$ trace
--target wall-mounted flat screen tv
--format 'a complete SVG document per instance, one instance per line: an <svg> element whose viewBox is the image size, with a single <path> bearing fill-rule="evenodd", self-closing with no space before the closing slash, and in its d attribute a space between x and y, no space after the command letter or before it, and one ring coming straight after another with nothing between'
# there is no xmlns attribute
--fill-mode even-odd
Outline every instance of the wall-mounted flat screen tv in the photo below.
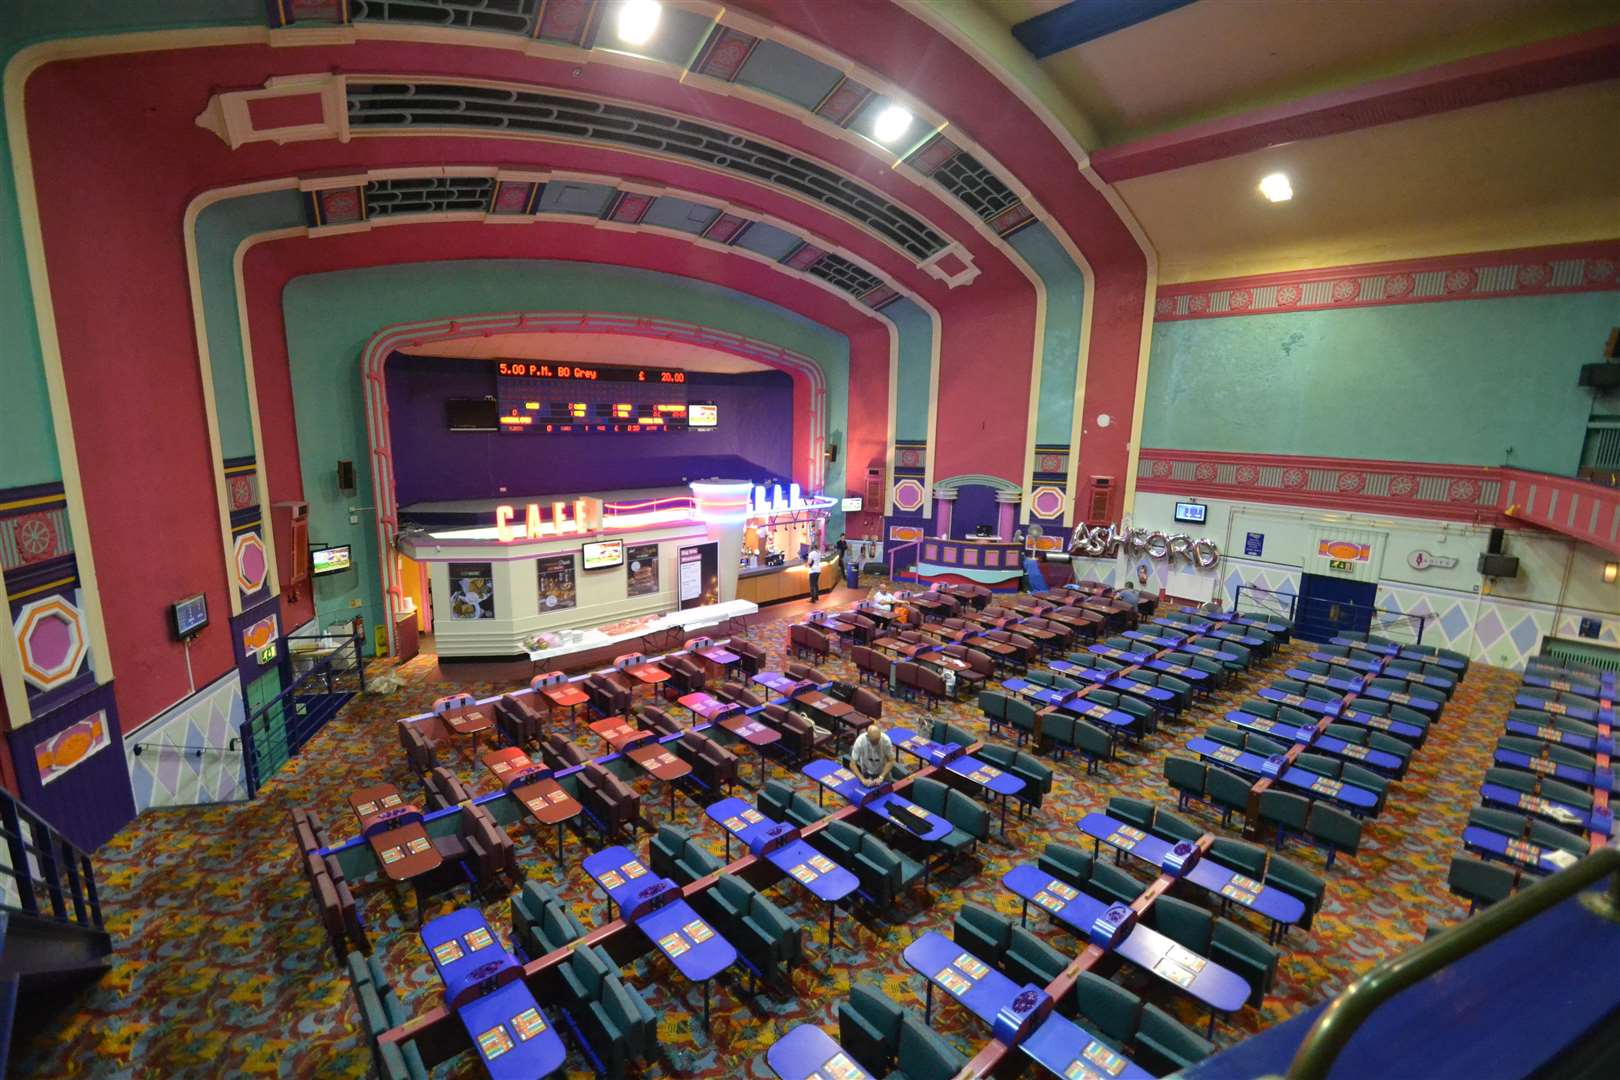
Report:
<svg viewBox="0 0 1620 1080"><path fill-rule="evenodd" d="M175 636L180 639L192 637L206 627L209 621L206 597L202 592L175 602L172 606L172 620Z"/></svg>
<svg viewBox="0 0 1620 1080"><path fill-rule="evenodd" d="M687 408L687 424L690 429L707 429L716 427L718 422L718 414L717 405L712 403L690 403Z"/></svg>
<svg viewBox="0 0 1620 1080"><path fill-rule="evenodd" d="M624 541L612 540L585 543L581 550L583 568L588 571L614 568L622 565L624 560Z"/></svg>
<svg viewBox="0 0 1620 1080"><path fill-rule="evenodd" d="M849 513L861 512L863 508L863 497L858 496L854 497L846 497L842 499L841 506L842 512Z"/></svg>
<svg viewBox="0 0 1620 1080"><path fill-rule="evenodd" d="M1196 502L1176 502L1174 509L1174 521L1183 523L1202 524L1207 521L1207 506Z"/></svg>
<svg viewBox="0 0 1620 1080"><path fill-rule="evenodd" d="M496 431L500 429L499 405L495 397L483 398L452 398L446 400L447 425L451 431Z"/></svg>
<svg viewBox="0 0 1620 1080"><path fill-rule="evenodd" d="M350 569L352 565L351 545L339 545L311 549L311 572L313 576L322 576L341 572Z"/></svg>

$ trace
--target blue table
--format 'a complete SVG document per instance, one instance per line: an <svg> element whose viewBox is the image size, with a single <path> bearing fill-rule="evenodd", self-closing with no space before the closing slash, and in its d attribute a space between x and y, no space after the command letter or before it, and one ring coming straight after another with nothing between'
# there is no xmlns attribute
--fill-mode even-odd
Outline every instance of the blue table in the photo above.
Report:
<svg viewBox="0 0 1620 1080"><path fill-rule="evenodd" d="M1319 662L1346 667L1356 671L1368 674L1374 674L1381 673L1384 669L1383 661L1376 660L1365 660L1318 651L1313 651L1308 654L1308 658Z"/></svg>
<svg viewBox="0 0 1620 1080"><path fill-rule="evenodd" d="M1138 924L1110 951L1179 988L1215 1011L1229 1013L1242 1008L1251 990L1242 977L1185 948L1156 931ZM1025 914L1031 901L1089 941L1093 923L1111 906L1028 863L1011 868L1002 879L1003 886L1025 901Z"/></svg>
<svg viewBox="0 0 1620 1080"><path fill-rule="evenodd" d="M680 974L690 981L701 983L704 989L704 1028L708 1029L710 1006L710 980L736 962L738 955L734 947L693 910L672 884L666 881L670 885L669 900L649 913L633 915L632 922L665 955Z"/></svg>
<svg viewBox="0 0 1620 1080"><path fill-rule="evenodd" d="M627 917L633 909L668 885L667 880L654 875L632 850L623 846L614 846L587 856L582 864L585 871L607 895L610 901L617 909L621 918Z"/></svg>
<svg viewBox="0 0 1620 1080"><path fill-rule="evenodd" d="M1041 1003L1049 1010L1051 1001L1040 988L1019 985L944 935L928 930L904 949L903 957L908 965L924 976L926 983L925 1021L931 1022L932 991L935 984L992 1028L997 1028L1005 1013L1015 1014L1031 1025L1041 1018Z"/></svg>
<svg viewBox="0 0 1620 1080"><path fill-rule="evenodd" d="M1416 696L1403 691L1391 691L1381 687L1369 686L1360 691L1359 696L1390 702L1425 712L1438 714L1443 703L1427 697Z"/></svg>
<svg viewBox="0 0 1620 1080"><path fill-rule="evenodd" d="M1021 678L1004 680L1002 685L1009 690L1036 701L1047 707L1058 708L1073 715L1090 719L1118 728L1126 728L1135 723L1137 718L1120 710L1076 696L1080 691L1041 687Z"/></svg>
<svg viewBox="0 0 1620 1080"><path fill-rule="evenodd" d="M1521 692L1515 696L1515 704L1520 707L1542 711L1553 715L1564 716L1590 723L1597 723L1600 706L1596 703L1585 701L1551 701Z"/></svg>
<svg viewBox="0 0 1620 1080"><path fill-rule="evenodd" d="M1344 679L1296 668L1289 668L1286 673L1291 679L1332 690L1340 694L1360 693L1363 685L1363 679Z"/></svg>
<svg viewBox="0 0 1620 1080"><path fill-rule="evenodd" d="M1439 690L1449 696L1454 691L1457 684L1455 679L1406 670L1389 670L1384 673L1385 677L1400 679L1411 684L1425 686Z"/></svg>
<svg viewBox="0 0 1620 1080"><path fill-rule="evenodd" d="M1378 644L1341 636L1336 636L1331 639L1331 644L1390 657L1397 656L1400 652L1400 647L1393 644Z"/></svg>
<svg viewBox="0 0 1620 1080"><path fill-rule="evenodd" d="M1403 766L1403 760L1393 753L1355 743L1327 734L1322 734L1314 737L1310 744L1311 749L1359 763L1370 768L1392 773L1399 773Z"/></svg>
<svg viewBox="0 0 1620 1080"><path fill-rule="evenodd" d="M1171 616L1163 616L1152 619L1153 624L1181 631L1184 634L1189 635L1206 632L1214 628L1214 623L1206 619L1186 616L1179 617Z"/></svg>
<svg viewBox="0 0 1620 1080"><path fill-rule="evenodd" d="M1572 732L1567 732L1549 724L1534 724L1510 717L1505 724L1505 730L1510 733L1558 743L1590 754L1601 753L1614 754L1613 737L1605 738L1600 735L1596 738Z"/></svg>
<svg viewBox="0 0 1620 1080"><path fill-rule="evenodd" d="M1398 654L1401 658L1440 666L1460 673L1466 670L1467 664L1464 660L1408 649L1401 649Z"/></svg>
<svg viewBox="0 0 1620 1080"><path fill-rule="evenodd" d="M1241 710L1235 710L1225 713L1225 721L1240 728L1283 739L1290 743L1308 743L1317 735L1315 726L1295 725L1272 719L1256 716Z"/></svg>
<svg viewBox="0 0 1620 1080"><path fill-rule="evenodd" d="M1174 701L1176 696L1173 692L1154 685L1143 683L1128 677L1118 677L1110 680L1105 684L1106 688L1122 693L1128 693L1149 701L1157 705L1165 705Z"/></svg>
<svg viewBox="0 0 1620 1080"><path fill-rule="evenodd" d="M1466 826L1463 833L1463 840L1466 847L1477 852L1539 873L1550 874L1574 864L1580 857L1561 848L1543 846L1517 837L1509 837L1489 829L1476 826Z"/></svg>
<svg viewBox="0 0 1620 1080"><path fill-rule="evenodd" d="M782 1080L875 1080L839 1044L818 1027L805 1023L793 1028L769 1047L766 1054L767 1065Z"/></svg>
<svg viewBox="0 0 1620 1080"><path fill-rule="evenodd" d="M1612 819L1594 823L1592 812L1527 792L1487 782L1480 789L1482 801L1487 804L1524 812L1566 826L1577 826L1582 829L1607 833Z"/></svg>
<svg viewBox="0 0 1620 1080"><path fill-rule="evenodd" d="M1304 791L1314 796L1339 802L1356 810L1371 810L1377 805L1377 796L1372 792L1351 783L1322 776L1297 766L1289 766L1277 779L1290 787ZM1187 740L1188 749L1204 758L1233 768L1240 772L1256 776L1265 775L1266 758L1258 754L1222 745L1208 739L1199 737Z"/></svg>
<svg viewBox="0 0 1620 1080"><path fill-rule="evenodd" d="M1020 1043L1020 1050L1055 1076L1073 1080L1150 1080L1154 1075L1124 1058L1085 1030L1066 1018L1053 1013L1027 1038Z"/></svg>
<svg viewBox="0 0 1620 1080"><path fill-rule="evenodd" d="M837 903L856 891L859 885L857 876L822 854L798 836L798 830L789 824L776 822L760 814L740 798L731 797L712 804L704 812L725 829L728 860L730 852L730 839L734 835L754 853L770 862L828 906L828 941L830 946L835 932L834 922Z"/></svg>
<svg viewBox="0 0 1620 1080"><path fill-rule="evenodd" d="M890 820L890 806L898 813L907 813L927 824L926 832L918 833L896 823L906 834L925 842L936 842L950 833L953 827L948 821L922 808L887 789L887 785L878 789L867 788L854 778L853 773L836 762L819 758L805 766L802 772L818 784L818 803L821 801L821 789L831 790L848 801L880 817Z"/></svg>
<svg viewBox="0 0 1620 1080"><path fill-rule="evenodd" d="M1154 671L1166 673L1195 684L1209 681L1210 673L1199 669L1175 663L1166 659L1156 658L1147 662L1143 666Z"/></svg>
<svg viewBox="0 0 1620 1080"><path fill-rule="evenodd" d="M1305 916L1304 904L1297 897L1254 880L1213 861L1206 852L1181 878L1199 886L1229 902L1252 909L1273 922L1274 932L1279 926L1296 924ZM1102 813L1092 811L1079 824L1080 831L1094 839L1094 855L1100 843L1107 843L1118 850L1130 853L1161 869L1175 845Z"/></svg>
<svg viewBox="0 0 1620 1080"><path fill-rule="evenodd" d="M1050 661L1048 666L1053 670L1068 677L1092 683L1099 683L1107 681L1118 669L1103 669L1092 667L1086 667L1068 660L1056 659Z"/></svg>
<svg viewBox="0 0 1620 1080"><path fill-rule="evenodd" d="M1567 673L1557 676L1538 671L1526 671L1523 676L1523 684L1530 686L1579 694L1586 697L1599 698L1603 696L1601 683L1596 677Z"/></svg>
<svg viewBox="0 0 1620 1080"><path fill-rule="evenodd" d="M1215 625L1204 632L1207 636L1242 645L1251 649L1262 650L1272 648L1275 642L1250 634L1243 633L1241 629L1228 625Z"/></svg>
<svg viewBox="0 0 1620 1080"><path fill-rule="evenodd" d="M462 1005L457 1012L491 1080L537 1080L560 1069L566 1058L566 1048L556 1029L547 1019L526 984L519 977L491 993Z"/></svg>
<svg viewBox="0 0 1620 1080"><path fill-rule="evenodd" d="M1059 707L1077 690L1043 686L1020 677L1003 680L1002 686L1006 689L1049 707Z"/></svg>
<svg viewBox="0 0 1620 1080"><path fill-rule="evenodd" d="M1152 645L1159 649L1173 649L1178 647L1188 638L1181 636L1160 636L1137 630L1130 630L1123 633L1124 637Z"/></svg>
<svg viewBox="0 0 1620 1080"><path fill-rule="evenodd" d="M1258 690L1257 695L1263 699L1305 711L1331 717L1337 717L1344 704L1342 699L1323 700L1293 693L1270 686Z"/></svg>
<svg viewBox="0 0 1620 1080"><path fill-rule="evenodd" d="M421 927L419 934L445 987L446 1007L453 1009L480 993L482 989L503 973L518 968L516 960L499 944L481 911L476 908L464 908L433 919Z"/></svg>
<svg viewBox="0 0 1620 1080"><path fill-rule="evenodd" d="M1153 658L1153 653L1130 651L1099 643L1088 646L1088 651L1093 654L1107 657L1126 665L1133 665L1145 663Z"/></svg>
<svg viewBox="0 0 1620 1080"><path fill-rule="evenodd" d="M1354 724L1376 730L1416 743L1422 742L1427 734L1421 726L1389 717L1356 711L1352 708L1342 712L1336 719L1340 721Z"/></svg>
<svg viewBox="0 0 1620 1080"><path fill-rule="evenodd" d="M1245 616L1233 611L1205 612L1202 617L1214 622L1238 624L1256 629L1275 635L1286 635L1290 633L1290 628L1287 624L1275 622L1254 616Z"/></svg>
<svg viewBox="0 0 1620 1080"><path fill-rule="evenodd" d="M1223 650L1203 643L1208 639L1202 638L1194 638L1191 642L1180 645L1177 650L1217 661L1226 664L1242 664L1246 666L1246 661L1238 654Z"/></svg>
<svg viewBox="0 0 1620 1080"><path fill-rule="evenodd" d="M952 774L967 780L1000 799L1002 806L1002 832L1004 836L1007 798L1022 791L1025 785L1023 780L969 754L958 744L942 744L924 737L908 728L898 726L890 728L889 733L895 746L926 764L941 767Z"/></svg>
<svg viewBox="0 0 1620 1080"><path fill-rule="evenodd" d="M1521 752L1499 747L1494 753L1495 764L1528 771L1591 789L1613 790L1613 771L1587 769L1567 763L1558 762L1546 756L1532 756Z"/></svg>

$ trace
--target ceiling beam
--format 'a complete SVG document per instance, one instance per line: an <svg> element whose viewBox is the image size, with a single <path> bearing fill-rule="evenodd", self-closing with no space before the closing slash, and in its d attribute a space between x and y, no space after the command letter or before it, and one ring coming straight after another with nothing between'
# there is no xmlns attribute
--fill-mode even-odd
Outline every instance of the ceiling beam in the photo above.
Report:
<svg viewBox="0 0 1620 1080"><path fill-rule="evenodd" d="M1467 107L1620 77L1620 27L1606 27L1459 61L1186 127L1097 151L1090 160L1098 175L1111 183L1261 150L1275 145L1338 134Z"/></svg>
<svg viewBox="0 0 1620 1080"><path fill-rule="evenodd" d="M1010 32L1035 58L1040 59L1100 38L1189 4L1194 0L1072 0L1067 4L1013 25Z"/></svg>

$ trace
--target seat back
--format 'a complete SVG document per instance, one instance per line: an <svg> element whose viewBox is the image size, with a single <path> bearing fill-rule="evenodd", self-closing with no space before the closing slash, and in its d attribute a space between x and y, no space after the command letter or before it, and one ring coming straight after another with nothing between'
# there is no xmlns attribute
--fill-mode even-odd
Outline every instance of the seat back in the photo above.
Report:
<svg viewBox="0 0 1620 1080"><path fill-rule="evenodd" d="M1173 896L1164 895L1158 898L1150 909L1154 929L1201 956L1207 956L1213 932L1214 916L1204 908Z"/></svg>
<svg viewBox="0 0 1620 1080"><path fill-rule="evenodd" d="M1109 1040L1117 1047L1129 1042L1134 1038L1140 1021L1142 1002L1135 994L1089 971L1083 971L1076 978L1075 997L1079 1013L1098 1034Z"/></svg>

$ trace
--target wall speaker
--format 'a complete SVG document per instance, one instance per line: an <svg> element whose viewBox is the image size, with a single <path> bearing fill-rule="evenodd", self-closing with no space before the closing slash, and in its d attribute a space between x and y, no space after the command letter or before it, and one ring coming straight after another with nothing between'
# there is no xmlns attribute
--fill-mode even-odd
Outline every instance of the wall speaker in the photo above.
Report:
<svg viewBox="0 0 1620 1080"><path fill-rule="evenodd" d="M835 443L827 443L825 451L825 455L827 462L832 463L837 461L838 455L838 445Z"/></svg>
<svg viewBox="0 0 1620 1080"><path fill-rule="evenodd" d="M1497 554L1481 554L1478 560L1477 569L1480 574L1487 577L1500 578L1505 577L1510 578L1518 576L1519 558Z"/></svg>
<svg viewBox="0 0 1620 1080"><path fill-rule="evenodd" d="M1577 385L1604 390L1609 390L1620 386L1620 363L1606 362L1582 365Z"/></svg>
<svg viewBox="0 0 1620 1080"><path fill-rule="evenodd" d="M1489 538L1487 551L1493 555L1498 555L1502 553L1505 533L1503 528L1498 527L1491 530Z"/></svg>
<svg viewBox="0 0 1620 1080"><path fill-rule="evenodd" d="M356 475L354 465L351 460L338 460L337 465L337 484L341 493L348 495L354 494L356 489Z"/></svg>

